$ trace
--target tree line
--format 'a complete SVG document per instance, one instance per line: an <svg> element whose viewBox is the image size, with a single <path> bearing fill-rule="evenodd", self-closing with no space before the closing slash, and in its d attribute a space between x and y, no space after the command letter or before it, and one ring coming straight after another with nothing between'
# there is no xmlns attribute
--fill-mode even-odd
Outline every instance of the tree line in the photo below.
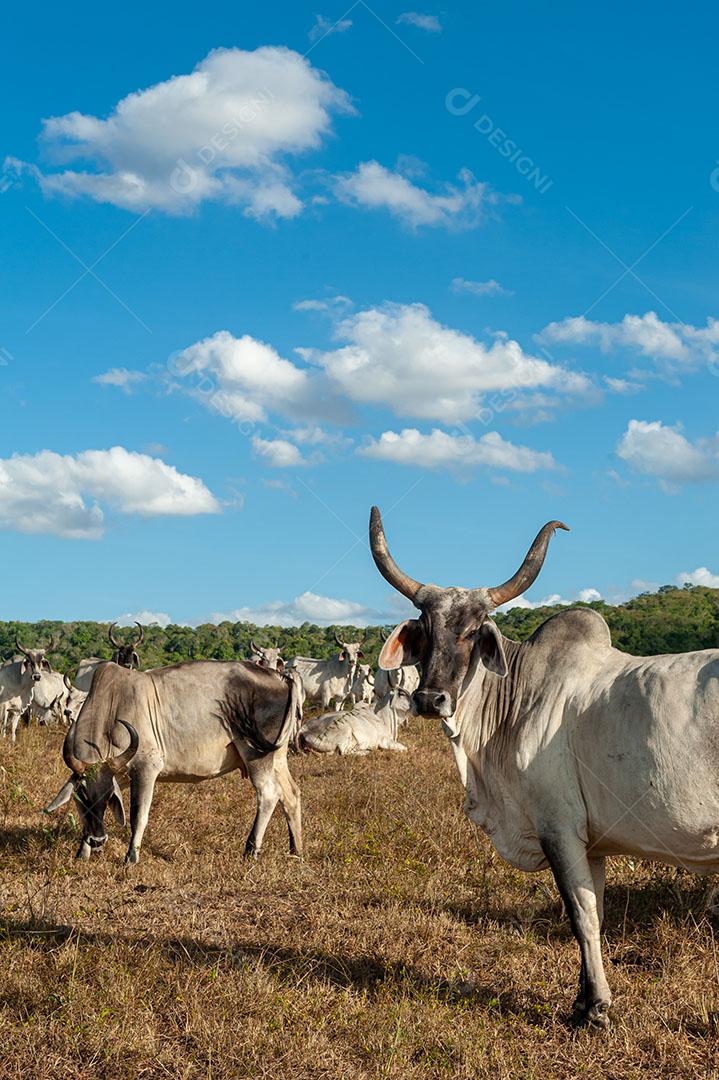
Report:
<svg viewBox="0 0 719 1080"><path fill-rule="evenodd" d="M348 642L364 638L365 660L375 666L382 644L382 627L355 628L350 626L322 627L307 623L294 627L259 627L250 623L226 623L193 626L147 626L140 654L143 668L163 666L191 659L235 660L249 658L251 638L259 645L270 645L278 641L285 659L298 655L325 658L337 653L335 631ZM639 656L719 647L719 590L698 586L664 586L654 593L644 593L621 605L609 605L602 601L573 605L599 610L609 625L615 647ZM49 658L56 669L69 672L81 659L91 656L110 659L113 650L108 639L108 624L93 622L61 622L44 620L32 623L0 622L0 657L8 658L14 653L16 636L27 647L42 647L53 639L54 647ZM562 608L556 607L518 608L494 616L504 635L517 640L526 640L539 625ZM133 629L115 629L116 637L134 634Z"/></svg>

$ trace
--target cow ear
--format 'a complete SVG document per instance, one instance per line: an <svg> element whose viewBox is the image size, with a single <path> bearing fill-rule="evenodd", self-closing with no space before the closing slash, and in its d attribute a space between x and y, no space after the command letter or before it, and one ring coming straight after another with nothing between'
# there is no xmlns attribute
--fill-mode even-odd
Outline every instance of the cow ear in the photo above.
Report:
<svg viewBox="0 0 719 1080"><path fill-rule="evenodd" d="M28 661L24 659L21 663L21 673L22 675L26 674L26 673L28 669Z"/></svg>
<svg viewBox="0 0 719 1080"><path fill-rule="evenodd" d="M43 813L50 814L67 803L74 794L75 786L75 778L71 777L62 787L57 795L48 806L43 809Z"/></svg>
<svg viewBox="0 0 719 1080"><path fill-rule="evenodd" d="M423 639L423 631L419 620L407 620L396 627L384 644L378 660L378 666L383 670L393 670L403 666L414 665L419 661Z"/></svg>
<svg viewBox="0 0 719 1080"><path fill-rule="evenodd" d="M113 790L109 800L109 805L117 822L121 827L125 825L126 821L126 817L120 788L115 777L113 777Z"/></svg>
<svg viewBox="0 0 719 1080"><path fill-rule="evenodd" d="M488 670L501 677L506 677L508 670L500 632L493 621L487 619L482 625L478 633L479 651L480 657L484 665Z"/></svg>

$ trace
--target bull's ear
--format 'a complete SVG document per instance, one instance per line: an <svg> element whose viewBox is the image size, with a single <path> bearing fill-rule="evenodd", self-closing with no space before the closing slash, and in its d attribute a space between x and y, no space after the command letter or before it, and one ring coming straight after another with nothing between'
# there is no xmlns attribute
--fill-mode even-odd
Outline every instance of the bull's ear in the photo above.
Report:
<svg viewBox="0 0 719 1080"><path fill-rule="evenodd" d="M488 670L501 677L506 677L508 670L500 632L494 622L488 619L482 625L478 633L479 651L480 657L484 665Z"/></svg>
<svg viewBox="0 0 719 1080"><path fill-rule="evenodd" d="M72 776L63 786L57 795L48 806L43 809L44 813L49 814L63 806L70 800L73 795L75 786L75 780Z"/></svg>
<svg viewBox="0 0 719 1080"><path fill-rule="evenodd" d="M363 651L359 650L357 656L358 654L358 658L364 658L364 654L365 655Z"/></svg>
<svg viewBox="0 0 719 1080"><path fill-rule="evenodd" d="M126 821L126 817L120 788L115 777L113 775L113 789L109 801L110 808L117 822L121 827L125 825Z"/></svg>
<svg viewBox="0 0 719 1080"><path fill-rule="evenodd" d="M419 620L407 620L397 626L385 642L379 657L378 664L381 669L390 671L403 666L413 665L418 663L421 653L424 631Z"/></svg>

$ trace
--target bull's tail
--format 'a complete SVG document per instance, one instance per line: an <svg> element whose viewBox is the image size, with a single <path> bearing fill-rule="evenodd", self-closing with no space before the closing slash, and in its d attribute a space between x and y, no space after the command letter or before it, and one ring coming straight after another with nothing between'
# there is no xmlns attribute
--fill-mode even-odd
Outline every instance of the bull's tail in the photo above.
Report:
<svg viewBox="0 0 719 1080"><path fill-rule="evenodd" d="M282 726L278 735L276 742L277 747L289 745L290 741L296 742L302 724L303 690L301 678L296 671L292 670L283 673L283 678L288 682L289 692L287 706Z"/></svg>
<svg viewBox="0 0 719 1080"><path fill-rule="evenodd" d="M257 752L263 755L269 754L289 745L290 741L295 738L302 721L302 695L300 678L295 672L291 671L278 676L288 684L288 694L287 703L281 724L276 738L272 742L260 731L250 710L242 707L239 700L230 700L220 704L220 708L231 729L238 733Z"/></svg>

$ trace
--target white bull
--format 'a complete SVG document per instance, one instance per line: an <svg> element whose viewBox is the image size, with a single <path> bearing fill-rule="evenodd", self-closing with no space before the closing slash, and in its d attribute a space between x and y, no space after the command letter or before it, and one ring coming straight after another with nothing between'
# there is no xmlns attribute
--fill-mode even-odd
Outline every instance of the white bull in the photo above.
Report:
<svg viewBox="0 0 719 1080"><path fill-rule="evenodd" d="M360 642L350 643L342 641L335 632L335 638L341 650L338 655L325 660L303 657L295 657L288 662L287 669L295 671L300 677L305 698L310 701L319 701L325 710L331 705L336 710L340 710L350 694L358 662L363 655Z"/></svg>
<svg viewBox="0 0 719 1080"><path fill-rule="evenodd" d="M384 646L379 664L388 669L421 661L423 675L413 699L417 713L439 719L451 744L466 795L465 813L488 834L499 853L515 868L532 872L551 867L581 952L580 990L574 1006L577 1020L606 1027L611 996L603 967L600 944L606 856L625 855L669 863L700 872L719 872L719 649L637 658L613 649L607 623L592 609L565 610L548 620L523 644L506 639L488 617L490 611L528 589L540 571L550 539L559 522L551 522L541 530L516 574L502 585L487 589L444 588L422 584L401 571L389 553L379 512L374 507L369 527L373 556L382 575L421 610L421 618L398 625Z"/></svg>

